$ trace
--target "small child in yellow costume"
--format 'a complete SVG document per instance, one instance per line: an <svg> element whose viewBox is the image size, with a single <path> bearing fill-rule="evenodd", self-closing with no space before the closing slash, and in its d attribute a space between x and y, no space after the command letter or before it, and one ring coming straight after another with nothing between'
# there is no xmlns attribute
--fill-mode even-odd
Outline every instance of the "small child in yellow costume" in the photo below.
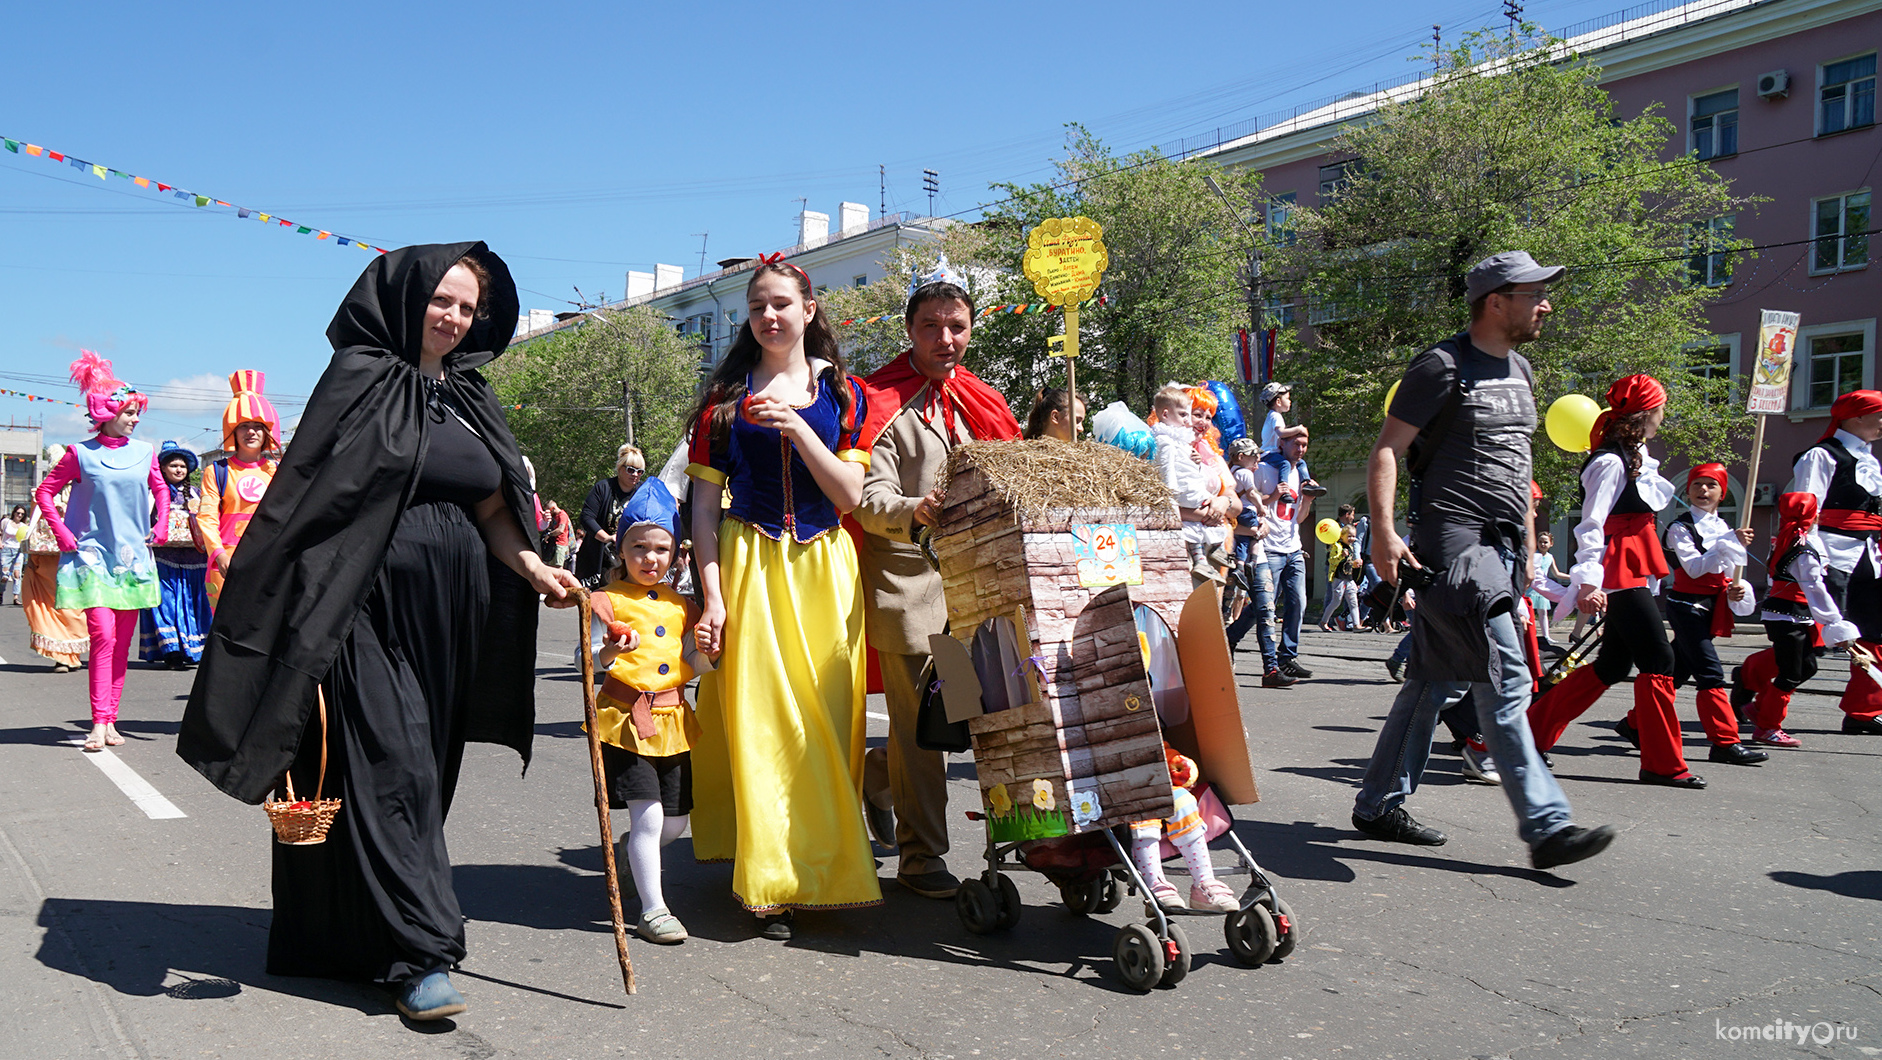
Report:
<svg viewBox="0 0 1882 1060"><path fill-rule="evenodd" d="M692 630L700 609L665 582L680 542L678 506L666 485L656 478L642 483L620 514L616 536L620 559L609 584L593 596L595 669L604 676L597 693L599 735L610 808L628 810L631 824L617 845L618 860L626 860L643 908L635 931L655 943L676 944L689 937L682 923L668 910L662 893L660 849L685 832L692 806L691 750L699 735L698 724L681 690L696 674L714 668L695 646Z"/></svg>

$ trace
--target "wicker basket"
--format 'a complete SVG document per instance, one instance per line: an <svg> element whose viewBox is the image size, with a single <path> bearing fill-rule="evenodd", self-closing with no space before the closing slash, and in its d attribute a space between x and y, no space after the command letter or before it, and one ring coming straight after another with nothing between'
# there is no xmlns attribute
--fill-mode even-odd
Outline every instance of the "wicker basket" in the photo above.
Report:
<svg viewBox="0 0 1882 1060"><path fill-rule="evenodd" d="M340 799L324 799L324 782L327 765L327 715L323 692L317 692L318 709L321 723L321 757L315 797L312 801L297 799L290 770L284 777L285 799L271 797L262 804L279 842L291 845L313 845L325 842L333 820L342 804Z"/></svg>

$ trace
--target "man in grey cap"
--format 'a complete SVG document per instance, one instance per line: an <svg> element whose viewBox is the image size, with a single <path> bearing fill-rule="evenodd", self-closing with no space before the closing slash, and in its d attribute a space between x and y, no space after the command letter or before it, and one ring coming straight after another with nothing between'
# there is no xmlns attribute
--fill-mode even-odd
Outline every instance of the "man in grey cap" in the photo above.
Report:
<svg viewBox="0 0 1882 1060"><path fill-rule="evenodd" d="M1595 856L1613 840L1612 826L1589 829L1573 824L1567 799L1535 748L1526 715L1532 684L1522 639L1526 617L1520 608L1535 538L1530 507L1531 441L1537 422L1531 365L1514 347L1537 339L1551 307L1548 287L1565 269L1538 265L1526 251L1497 254L1477 264L1466 277L1470 328L1417 356L1407 368L1368 463L1373 562L1381 577L1418 588L1407 676L1382 728L1353 810L1354 828L1373 838L1419 845L1442 845L1447 836L1412 819L1402 805L1421 780L1439 712L1471 694L1479 726L1536 868L1547 869ZM1399 457L1409 452L1411 541L1409 548L1392 523Z"/></svg>

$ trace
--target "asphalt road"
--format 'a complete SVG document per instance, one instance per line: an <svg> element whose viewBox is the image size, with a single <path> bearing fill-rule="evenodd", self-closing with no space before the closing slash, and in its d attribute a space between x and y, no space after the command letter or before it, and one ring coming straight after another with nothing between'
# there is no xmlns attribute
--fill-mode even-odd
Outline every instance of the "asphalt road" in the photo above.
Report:
<svg viewBox="0 0 1882 1060"><path fill-rule="evenodd" d="M1289 691L1267 691L1244 673L1242 698L1264 802L1237 809L1238 829L1302 920L1303 942L1288 961L1245 969L1224 948L1219 918L1185 918L1196 966L1181 986L1138 996L1107 976L1116 929L1143 917L1135 902L1087 920L1070 915L1041 876L1014 874L1026 911L1010 934L971 936L950 907L895 888L893 853L880 852L887 904L870 910L802 916L793 943L765 942L729 896L729 866L693 864L687 839L668 848L668 898L695 937L678 948L632 942L641 992L623 996L609 934L576 684L560 658L542 656L536 762L523 778L510 751L472 747L448 831L471 949L457 979L472 1008L458 1019L420 1028L403 1022L374 987L265 975L269 833L262 812L219 795L172 754L189 675L132 666L120 726L131 740L111 756L153 789L136 801L71 740L87 728L84 673L57 675L28 651L20 610L0 609L0 1058L747 1057L1485 1057L1875 1055L1882 1052L1882 816L1875 813L1882 739L1840 736L1834 698L1800 694L1791 718L1805 745L1760 768L1709 766L1686 692L1687 752L1713 785L1701 793L1637 785L1637 760L1608 728L1629 701L1621 685L1567 732L1555 761L1580 823L1615 823L1623 834L1603 857L1550 874L1531 871L1501 790L1462 782L1455 757L1439 754L1411 809L1453 837L1445 848L1417 849L1363 840L1347 826L1352 794L1393 689L1384 679L1388 637L1310 633L1304 659L1320 676ZM953 869L970 871L982 843L976 825L952 811ZM956 755L950 771L955 812L975 803L971 759ZM1785 1021L1832 1043L1766 1041ZM544 620L556 652L574 620L555 612ZM1759 644L1743 636L1725 654L1737 659Z"/></svg>

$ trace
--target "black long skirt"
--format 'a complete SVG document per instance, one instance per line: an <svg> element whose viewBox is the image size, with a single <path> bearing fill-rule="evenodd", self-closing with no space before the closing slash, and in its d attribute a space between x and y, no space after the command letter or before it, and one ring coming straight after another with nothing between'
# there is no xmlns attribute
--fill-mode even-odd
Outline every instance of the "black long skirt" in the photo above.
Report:
<svg viewBox="0 0 1882 1060"><path fill-rule="evenodd" d="M273 843L273 900L267 964L269 974L370 980L389 984L457 963L465 955L465 935L443 831L465 747L465 708L490 595L485 546L467 511L453 503L418 504L404 512L375 585L323 686L329 716L327 791L344 799L327 842L309 847ZM320 732L317 712L297 754L294 775L298 793L310 798L318 770Z"/></svg>

